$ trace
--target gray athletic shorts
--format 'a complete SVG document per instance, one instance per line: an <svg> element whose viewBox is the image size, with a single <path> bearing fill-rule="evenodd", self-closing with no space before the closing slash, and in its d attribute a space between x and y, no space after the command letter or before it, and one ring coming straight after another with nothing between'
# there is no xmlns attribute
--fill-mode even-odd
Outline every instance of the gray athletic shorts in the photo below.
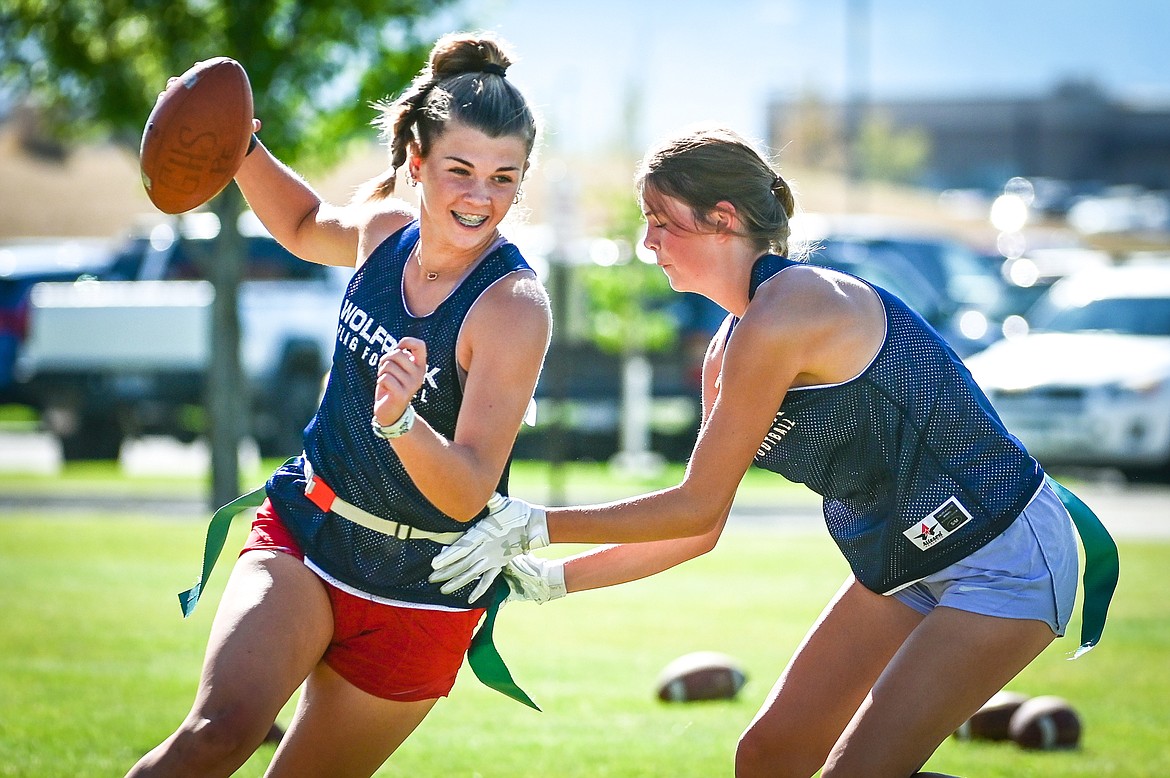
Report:
<svg viewBox="0 0 1170 778"><path fill-rule="evenodd" d="M1001 535L960 561L890 595L924 615L939 605L995 617L1041 620L1048 624L1057 636L1063 636L1073 610L1078 576L1078 546L1070 515L1046 482L1021 514Z"/></svg>

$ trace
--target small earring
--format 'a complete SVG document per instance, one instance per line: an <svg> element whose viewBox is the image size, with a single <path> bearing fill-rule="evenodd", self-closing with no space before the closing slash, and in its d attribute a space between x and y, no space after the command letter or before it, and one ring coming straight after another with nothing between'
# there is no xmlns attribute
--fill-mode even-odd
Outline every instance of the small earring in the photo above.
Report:
<svg viewBox="0 0 1170 778"><path fill-rule="evenodd" d="M523 196L523 188L518 188L513 200L513 204L519 204Z"/></svg>

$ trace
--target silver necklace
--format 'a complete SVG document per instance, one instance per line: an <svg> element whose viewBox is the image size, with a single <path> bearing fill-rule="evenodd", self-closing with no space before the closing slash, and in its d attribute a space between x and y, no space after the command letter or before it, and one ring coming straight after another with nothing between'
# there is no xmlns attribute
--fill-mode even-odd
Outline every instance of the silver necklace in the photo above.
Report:
<svg viewBox="0 0 1170 778"><path fill-rule="evenodd" d="M426 280L431 281L436 280L439 276L439 272L430 271L426 270L422 264L421 259L420 242L417 241L412 251L414 258L420 269L425 275Z"/></svg>

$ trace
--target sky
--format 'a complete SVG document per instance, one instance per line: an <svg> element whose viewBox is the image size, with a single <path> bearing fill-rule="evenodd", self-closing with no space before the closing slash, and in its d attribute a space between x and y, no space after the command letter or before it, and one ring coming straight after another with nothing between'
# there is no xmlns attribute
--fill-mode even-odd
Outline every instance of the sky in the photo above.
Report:
<svg viewBox="0 0 1170 778"><path fill-rule="evenodd" d="M549 132L545 142L569 150L586 150L628 139L639 153L652 140L693 122L719 120L752 137L763 139L765 107L771 97L792 98L808 92L835 101L860 92L876 98L928 98L1040 95L1066 79L1093 80L1115 99L1170 106L1170 3L1165 0L976 0L501 0L468 0L461 7L479 29L493 29L512 45L519 57L510 74L542 113Z"/></svg>

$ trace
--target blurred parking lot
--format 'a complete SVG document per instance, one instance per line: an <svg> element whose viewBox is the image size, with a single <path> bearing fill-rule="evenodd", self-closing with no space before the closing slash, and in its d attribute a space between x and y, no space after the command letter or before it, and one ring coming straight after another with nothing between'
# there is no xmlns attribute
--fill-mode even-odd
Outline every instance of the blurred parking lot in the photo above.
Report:
<svg viewBox="0 0 1170 778"><path fill-rule="evenodd" d="M792 255L860 276L897 294L926 318L967 362L1008 426L1044 464L1119 468L1131 479L1170 481L1170 253L1107 252L1075 246L1036 248L1010 257L983 251L953 232L913 221L871 214L801 214L793 220ZM120 289L144 283L186 288L180 269L190 265L173 240L144 253L147 238L140 235L114 256L117 273L87 270L74 241L60 241L53 265L38 276L29 260L0 272L12 290L0 356L0 380L7 374L9 402L26 403L39 418L39 430L56 434L65 460L116 457L124 440L132 463L143 437L167 433L189 444L200 436L204 414L199 389L202 363L190 344L168 345L159 367L142 356L139 342L97 334L117 310L93 303L101 277ZM250 297L242 297L245 324L263 314L265 328L244 327L243 353L252 391L252 432L265 456L297 450L300 430L314 407L330 344L318 344L306 333L329 330L338 293L332 285L275 271L249 254L247 268L269 268ZM540 409L535 427L522 429L515 452L519 458L604 461L619 453L623 406L623 355L606 352L586 336L590 292L580 277L594 265L588 254L558 259L566 285L560 334L555 337L537 393ZM643 307L661 306L679 333L676 348L649 354L647 444L655 456L678 462L688 457L698 424L699 364L707 342L725 312L696 295L674 295L668 304L643 300ZM43 302L51 291L85 293L81 302L60 305L72 323L39 330L71 345L49 354L58 360L25 383L16 382L11 363L34 364L37 329L28 327L30 298L43 301L32 309L44 322L55 309ZM1038 332L1048 327L1056 293L1065 309L1102 311L1059 336ZM299 314L276 326L268 308L285 303L291 290L310 290L312 296L294 308L320 311L312 323ZM1112 288L1106 280L1144 267L1131 289L1105 300L1059 290ZM275 386L287 387L277 407L290 411L286 420L264 410ZM288 387L298 375L304 401L290 407ZM549 268L547 249L534 245L524 250ZM289 257L280 267L318 269ZM1060 342L1064 356L1057 358L1050 343ZM84 290L72 281L78 272L87 283ZM40 241L36 249L43 254L53 241ZM67 282L38 286L38 279ZM252 239L276 247L270 237ZM1092 279L1071 285L1076 276Z"/></svg>

